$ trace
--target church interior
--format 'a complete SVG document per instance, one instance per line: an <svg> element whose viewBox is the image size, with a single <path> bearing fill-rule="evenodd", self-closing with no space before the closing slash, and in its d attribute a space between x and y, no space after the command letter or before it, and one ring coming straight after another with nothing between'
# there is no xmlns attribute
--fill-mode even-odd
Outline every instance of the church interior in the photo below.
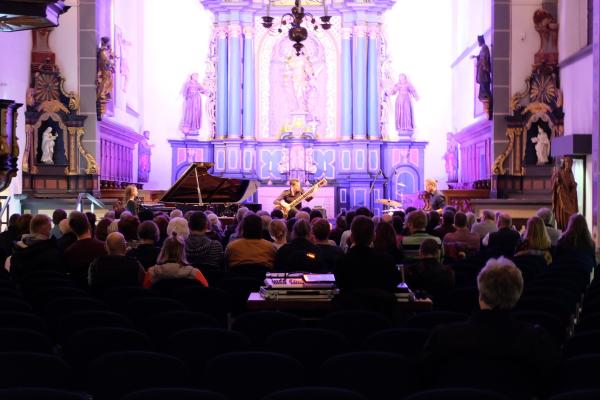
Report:
<svg viewBox="0 0 600 400"><path fill-rule="evenodd" d="M210 399L382 399L393 393L397 399L600 398L600 384L584 379L600 366L600 302L594 274L600 241L600 0L64 0L0 0L0 197L0 336L21 346L0 345L0 370L39 364L29 377L11 373L0 379L0 399L80 399ZM101 272L127 263L103 258L123 256L150 242L153 250L138 256L131 284L107 286L120 272ZM455 335L472 338L473 346L501 347L506 353L464 358L449 344ZM22 253L39 245L45 225L53 247L38 253L62 258L66 269L31 266L45 263ZM511 344L488 327L503 323L496 314L506 311L526 327L508 329ZM535 378L507 373L520 361L541 372ZM186 274L188 285L162 284L185 273L164 268L175 260ZM21 325L10 311L28 313L45 327ZM445 291L429 280L450 270L452 285ZM501 301L513 278L521 281L517 299ZM192 339L213 344L214 349L185 352L183 344L194 347ZM109 332L76 331L75 324L96 329L119 328L111 343ZM280 383L259 387L249 377L271 376ZM155 305L131 300L153 290ZM66 311L106 313L77 320ZM443 323L464 323L453 331L432 330ZM170 247L184 247L182 258L167 258ZM497 372L497 382L485 377L474 365ZM192 250L194 234L204 239L199 255ZM135 367L141 385L122 377ZM391 247L381 250L386 232L390 227ZM158 309L178 314L151 319ZM311 274L336 280L311 283ZM361 222L371 241L361 241ZM313 290L309 295L290 292L297 288ZM393 308L386 303L392 281ZM293 339L306 344L289 351ZM207 292L190 290L190 280ZM458 372L462 368L472 374L471 381ZM40 335L38 347L25 344ZM257 238L250 232L263 221ZM435 272L426 261L438 259ZM258 366L268 375L248 372ZM60 243L70 232L73 242ZM147 266L141 258L153 254Z"/></svg>

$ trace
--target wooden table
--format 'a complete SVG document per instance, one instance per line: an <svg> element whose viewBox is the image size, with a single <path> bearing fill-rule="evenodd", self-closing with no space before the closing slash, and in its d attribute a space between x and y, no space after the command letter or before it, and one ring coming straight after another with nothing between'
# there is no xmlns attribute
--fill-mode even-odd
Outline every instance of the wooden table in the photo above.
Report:
<svg viewBox="0 0 600 400"><path fill-rule="evenodd" d="M247 308L254 311L265 310L294 311L304 311L327 312L334 310L330 299L301 299L279 300L264 299L257 291L250 294L247 303ZM430 298L408 302L398 302L398 310L409 312L430 311L434 305Z"/></svg>

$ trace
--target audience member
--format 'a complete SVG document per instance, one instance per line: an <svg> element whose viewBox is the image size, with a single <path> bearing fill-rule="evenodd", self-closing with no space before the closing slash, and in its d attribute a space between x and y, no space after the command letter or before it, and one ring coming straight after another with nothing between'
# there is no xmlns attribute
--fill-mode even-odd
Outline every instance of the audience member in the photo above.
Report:
<svg viewBox="0 0 600 400"><path fill-rule="evenodd" d="M324 272L320 262L319 253L319 248L310 241L311 227L308 221L304 219L299 219L294 226L291 241L280 248L275 255L274 270L280 272L290 272L294 271L313 272Z"/></svg>
<svg viewBox="0 0 600 400"><path fill-rule="evenodd" d="M324 219L318 219L312 226L313 239L316 246L319 250L319 257L323 272L333 272L338 261L345 253L338 246L333 244L330 238L330 225L328 221Z"/></svg>
<svg viewBox="0 0 600 400"><path fill-rule="evenodd" d="M426 232L431 235L435 235L435 229L439 227L440 225L441 219L440 215L437 211L433 210L429 211L427 215L428 219L427 227L426 228Z"/></svg>
<svg viewBox="0 0 600 400"><path fill-rule="evenodd" d="M195 211L190 215L189 224L190 235L185 241L185 246L186 258L190 264L198 268L217 269L222 269L223 265L223 257L224 253L221 243L208 237L207 233L210 229L210 224L207 215L201 211Z"/></svg>
<svg viewBox="0 0 600 400"><path fill-rule="evenodd" d="M137 214L138 220L139 218L140 223L142 223L146 221L152 221L154 218L154 213L150 210L146 208L141 208Z"/></svg>
<svg viewBox="0 0 600 400"><path fill-rule="evenodd" d="M143 267L147 271L150 267L155 265L161 248L157 246L159 239L159 231L157 225L151 220L146 220L139 225L137 233L139 241L135 247L129 249L126 254L128 257L135 258Z"/></svg>
<svg viewBox="0 0 600 400"><path fill-rule="evenodd" d="M451 209L447 209L443 211L441 223L439 226L434 229L432 235L436 236L443 240L446 234L451 233L456 231L454 224L454 219L455 213Z"/></svg>
<svg viewBox="0 0 600 400"><path fill-rule="evenodd" d="M18 219L16 225L18 233L18 240L20 240L23 235L27 235L31 233L30 230L31 221L34 215L30 214L22 214Z"/></svg>
<svg viewBox="0 0 600 400"><path fill-rule="evenodd" d="M92 237L95 237L95 233L97 218L95 214L91 212L86 212L85 214L87 218L90 225L90 230Z"/></svg>
<svg viewBox="0 0 600 400"><path fill-rule="evenodd" d="M250 210L246 207L240 207L237 211L233 223L229 224L226 228L223 239L223 246L226 246L230 241L233 234L237 231L238 225L241 225L242 219L243 221L245 214Z"/></svg>
<svg viewBox="0 0 600 400"><path fill-rule="evenodd" d="M515 257L527 255L532 255L542 257L548 265L552 262L552 257L550 251L551 243L543 222L539 217L535 216L528 219L526 231L523 236L523 240L519 245L515 254Z"/></svg>
<svg viewBox="0 0 600 400"><path fill-rule="evenodd" d="M573 214L569 219L567 227L565 231L558 240L555 264L559 266L567 265L568 266L578 266L582 268L587 272L591 272L596 267L595 256L595 245L589 230L585 217L580 214Z"/></svg>
<svg viewBox="0 0 600 400"><path fill-rule="evenodd" d="M402 250L398 246L396 238L396 233L391 223L381 222L376 225L373 247L376 253L381 254L386 254L392 257L396 265L402 262L404 257Z"/></svg>
<svg viewBox="0 0 600 400"><path fill-rule="evenodd" d="M163 214L158 214L160 215L155 216L153 220L156 224L159 230L159 242L157 243L160 248L167 236L167 229L169 222L169 217Z"/></svg>
<svg viewBox="0 0 600 400"><path fill-rule="evenodd" d="M333 240L336 244L338 246L340 246L340 243L341 237L344 231L347 230L346 219L345 215L340 214L336 219L336 223L334 229L331 230L329 235L329 239Z"/></svg>
<svg viewBox="0 0 600 400"><path fill-rule="evenodd" d="M539 394L559 363L560 355L557 347L539 325L533 325L515 320L511 317L510 312L521 296L523 289L523 277L512 261L502 257L498 259L490 259L477 277L480 311L474 314L468 322L441 326L433 331L424 347L422 359L425 373L434 387L470 387L474 386L500 392L513 399L529 399ZM497 378L500 372L502 379Z"/></svg>
<svg viewBox="0 0 600 400"><path fill-rule="evenodd" d="M272 219L269 214L262 214L264 215L260 215L260 216L262 223L262 235L263 239L264 239L271 242L273 241L269 232L269 226L272 220Z"/></svg>
<svg viewBox="0 0 600 400"><path fill-rule="evenodd" d="M465 213L461 212L457 212L454 217L454 224L456 231L447 233L444 237L443 242L446 255L453 259L458 259L457 255L455 251L465 251L466 255L471 255L479 251L480 247L480 237L475 233L471 233L467 227L467 217Z"/></svg>
<svg viewBox="0 0 600 400"><path fill-rule="evenodd" d="M273 244L276 249L277 250L287 243L287 227L285 221L281 219L273 219L269 225L269 233L272 239Z"/></svg>
<svg viewBox="0 0 600 400"><path fill-rule="evenodd" d="M506 213L501 213L498 217L497 225L498 227L498 231L487 234L482 241L483 245L488 247L491 250L497 251L505 257L513 257L517 247L521 239L519 234L516 230L512 229L512 219L510 215Z"/></svg>
<svg viewBox="0 0 600 400"><path fill-rule="evenodd" d="M135 216L126 216L122 215L118 223L118 232L122 233L128 243L137 242L139 239L137 234L139 225L140 224L139 219Z"/></svg>
<svg viewBox="0 0 600 400"><path fill-rule="evenodd" d="M288 242L292 240L292 234L294 226L297 221L298 220L294 217L292 218L288 218L286 221L286 227L287 231L286 242Z"/></svg>
<svg viewBox="0 0 600 400"><path fill-rule="evenodd" d="M12 256L8 258L6 262L11 274L15 280L19 281L30 272L40 270L47 270L64 271L64 266L60 259L60 253L56 246L56 240L50 237L52 227L50 218L45 215L39 214L31 218L29 230L30 233L22 235L20 240L15 245Z"/></svg>
<svg viewBox="0 0 600 400"><path fill-rule="evenodd" d="M291 208L293 209L288 210L287 215L287 219L290 219L295 218L298 211L296 208Z"/></svg>
<svg viewBox="0 0 600 400"><path fill-rule="evenodd" d="M166 232L167 232L167 237L171 237L173 232L176 232L179 237L186 241L190 234L188 222L185 218L181 217L174 217L169 221Z"/></svg>
<svg viewBox="0 0 600 400"><path fill-rule="evenodd" d="M223 235L223 231L221 223L218 216L214 212L206 211L207 216L209 224L209 231L205 234L213 240L217 240L222 244Z"/></svg>
<svg viewBox="0 0 600 400"><path fill-rule="evenodd" d="M183 213L182 211L178 209L175 209L171 211L169 215L169 219L178 218L183 218ZM169 235L170 237L170 234Z"/></svg>
<svg viewBox="0 0 600 400"><path fill-rule="evenodd" d="M481 222L475 222L471 229L472 232L477 233L481 240L483 238L489 233L496 232L498 229L497 225L495 221L495 213L490 210L483 210L481 214Z"/></svg>
<svg viewBox="0 0 600 400"><path fill-rule="evenodd" d="M346 221L347 229L342 235L340 241L340 246L342 250L346 253L348 249L351 242L350 238L351 234L351 230L350 228L354 218L357 216L365 216L369 218L373 216L369 209L365 207L360 207L353 213L352 211L347 214L347 219Z"/></svg>
<svg viewBox="0 0 600 400"><path fill-rule="evenodd" d="M472 229L472 227L476 221L476 216L473 212L469 211L465 213L467 218L467 230L468 228L470 232Z"/></svg>
<svg viewBox="0 0 600 400"><path fill-rule="evenodd" d="M0 234L0 265L4 265L6 258L12 255L14 246L19 239L20 235L18 230L17 223L21 215L16 213L10 216L8 222L7 229Z"/></svg>
<svg viewBox="0 0 600 400"><path fill-rule="evenodd" d="M60 230L59 225L60 221L67 219L67 214L65 210L61 209L55 209L52 215L52 219L53 227L51 232L51 236L58 240L62 236L62 232Z"/></svg>
<svg viewBox="0 0 600 400"><path fill-rule="evenodd" d="M440 296L447 293L454 288L455 281L454 272L451 268L445 266L440 263L440 248L437 242L433 239L426 239L421 243L419 251L419 260L404 267L406 283L413 291L424 291L434 299L434 300Z"/></svg>
<svg viewBox="0 0 600 400"><path fill-rule="evenodd" d="M403 236L404 226L404 222L405 216L393 215L392 220L392 226L393 226L396 233L396 237L397 245L400 247Z"/></svg>
<svg viewBox="0 0 600 400"><path fill-rule="evenodd" d="M178 233L174 231L171 237L167 238L164 243L160 252L156 265L149 268L145 276L143 286L149 288L157 282L161 280L170 279L191 279L200 282L203 286L208 287L208 283L204 276L200 270L191 266L186 259L186 245L182 239L178 237ZM200 211L196 211L189 217L194 218L195 214L205 214ZM196 215L194 224L199 223L199 217Z"/></svg>
<svg viewBox="0 0 600 400"><path fill-rule="evenodd" d="M442 243L439 237L427 234L426 230L427 220L427 215L422 210L416 210L410 212L407 216L406 221L406 225L410 233L409 235L403 237L401 245L404 251L404 254L407 259L417 259L419 255L419 252L422 242L428 239L434 239L441 249Z"/></svg>
<svg viewBox="0 0 600 400"><path fill-rule="evenodd" d="M59 223L59 227L61 231L62 235L60 239L56 239L56 246L61 253L63 253L70 246L77 241L77 236L70 228L68 219L64 219Z"/></svg>
<svg viewBox="0 0 600 400"><path fill-rule="evenodd" d="M308 222L310 222L310 215L308 212L301 210L299 212L298 210L295 216L296 220L304 220Z"/></svg>
<svg viewBox="0 0 600 400"><path fill-rule="evenodd" d="M112 287L125 286L141 286L144 279L145 271L138 261L125 255L127 246L124 236L118 232L113 232L108 235L105 245L108 254L96 258L91 264L89 270L88 281L91 289L94 293L99 294Z"/></svg>
<svg viewBox="0 0 600 400"><path fill-rule="evenodd" d="M225 250L225 262L229 269L233 269L241 265L246 264L261 265L269 268L273 267L276 251L274 245L270 242L262 239L262 219L252 213L248 213L243 219L241 223L241 237L229 243Z"/></svg>
<svg viewBox="0 0 600 400"><path fill-rule="evenodd" d="M111 223L112 223L112 220L108 218L102 218L98 223L96 227L95 236L96 239L100 241L105 242L108 235L108 228Z"/></svg>
<svg viewBox="0 0 600 400"><path fill-rule="evenodd" d="M317 218L323 218L323 215L321 211L317 209L312 209L310 213L310 222L311 222Z"/></svg>
<svg viewBox="0 0 600 400"><path fill-rule="evenodd" d="M277 208L274 208L271 212L271 214L270 214L273 220L278 219L284 219L284 215L283 211Z"/></svg>
<svg viewBox="0 0 600 400"><path fill-rule="evenodd" d="M396 268L392 257L386 254L377 254L371 246L374 238L374 225L370 217L359 215L353 219L351 227L351 237L352 245L346 254L338 260L334 271L337 287L343 292L350 292L358 289L373 288L393 292L400 281L400 273Z"/></svg>
<svg viewBox="0 0 600 400"><path fill-rule="evenodd" d="M536 213L537 217L541 218L546 228L547 233L551 242L551 246L556 246L560 237L562 232L558 229L553 226L553 215L552 211L548 208L540 208Z"/></svg>
<svg viewBox="0 0 600 400"><path fill-rule="evenodd" d="M74 211L70 213L68 220L69 226L77 238L77 241L67 248L64 252L67 270L76 281L83 285L87 284L88 273L91 262L96 258L106 254L104 243L93 238L89 221L86 215L78 211Z"/></svg>

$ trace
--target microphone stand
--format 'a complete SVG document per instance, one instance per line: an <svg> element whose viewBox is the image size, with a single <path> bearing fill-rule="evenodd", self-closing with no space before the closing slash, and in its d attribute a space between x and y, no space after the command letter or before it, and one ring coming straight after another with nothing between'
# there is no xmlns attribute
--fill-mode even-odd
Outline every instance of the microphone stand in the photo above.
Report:
<svg viewBox="0 0 600 400"><path fill-rule="evenodd" d="M373 211L375 202L374 199L374 189L378 176L382 174L382 170L380 168L377 173L373 178L369 191L370 199L370 207Z"/></svg>

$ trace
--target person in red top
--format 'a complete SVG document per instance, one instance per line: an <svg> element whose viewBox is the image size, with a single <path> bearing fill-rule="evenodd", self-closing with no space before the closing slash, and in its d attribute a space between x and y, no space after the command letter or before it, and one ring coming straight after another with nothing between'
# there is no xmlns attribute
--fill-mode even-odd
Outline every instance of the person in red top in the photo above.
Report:
<svg viewBox="0 0 600 400"><path fill-rule="evenodd" d="M67 265L67 270L73 278L85 285L87 281L90 263L96 258L107 254L104 243L93 238L91 232L91 227L88 219L86 215L77 211L73 211L69 216L68 222L71 229L77 237L77 241L68 247L64 253Z"/></svg>

